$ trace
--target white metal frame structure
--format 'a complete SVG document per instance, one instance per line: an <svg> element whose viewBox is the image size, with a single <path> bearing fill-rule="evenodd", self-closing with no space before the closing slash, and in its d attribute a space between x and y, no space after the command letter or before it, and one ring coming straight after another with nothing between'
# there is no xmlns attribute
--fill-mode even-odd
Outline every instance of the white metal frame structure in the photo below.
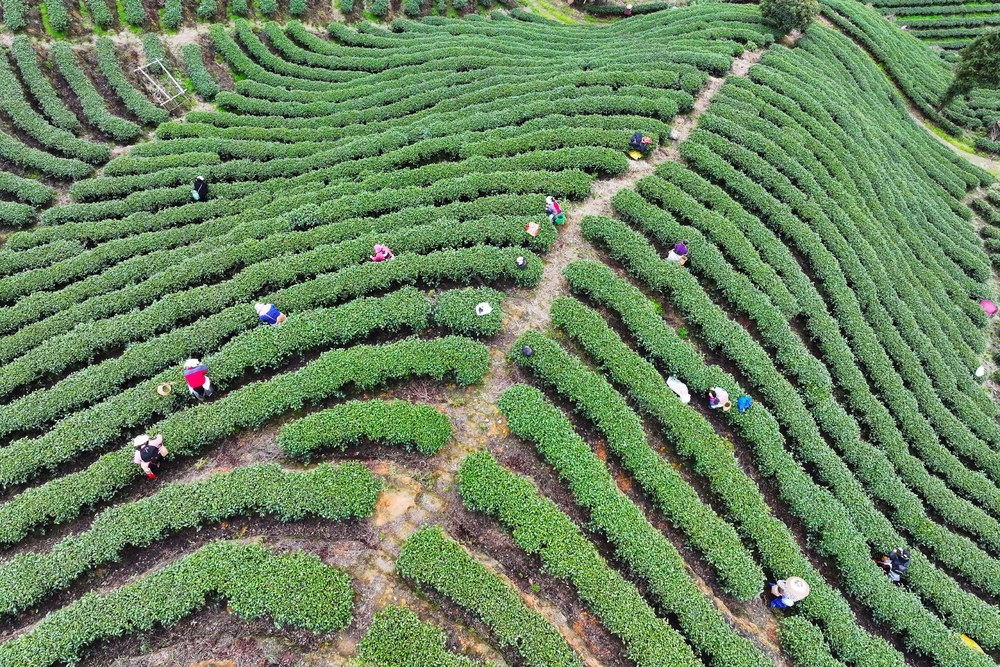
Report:
<svg viewBox="0 0 1000 667"><path fill-rule="evenodd" d="M152 90L160 106L170 111L179 107L186 97L186 92L166 66L159 58L135 69L135 73L141 74L144 78L148 87ZM169 80L170 84L176 91L173 95L149 73L149 69L157 65Z"/></svg>

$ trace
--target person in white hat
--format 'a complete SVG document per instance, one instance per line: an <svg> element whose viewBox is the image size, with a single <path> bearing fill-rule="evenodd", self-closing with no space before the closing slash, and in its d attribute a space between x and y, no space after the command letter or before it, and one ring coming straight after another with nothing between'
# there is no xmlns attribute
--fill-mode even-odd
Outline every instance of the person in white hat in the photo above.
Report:
<svg viewBox="0 0 1000 667"><path fill-rule="evenodd" d="M790 577L784 580L779 580L775 583L771 584L771 593L776 597L771 602L769 606L773 608L786 609L803 600L809 595L810 591L809 585L804 579L797 577Z"/></svg>
<svg viewBox="0 0 1000 667"><path fill-rule="evenodd" d="M270 325L279 325L286 321L286 316L282 313L272 304L256 303L254 307L257 314L262 323Z"/></svg>
<svg viewBox="0 0 1000 667"><path fill-rule="evenodd" d="M135 450L134 461L146 475L150 479L155 479L157 473L163 460L169 453L166 447L162 445L163 439L162 434L158 434L153 438L144 434L135 437L133 441Z"/></svg>
<svg viewBox="0 0 1000 667"><path fill-rule="evenodd" d="M191 358L185 362L184 376L191 393L196 399L200 401L212 396L213 392L211 382L207 375L207 365L197 359Z"/></svg>

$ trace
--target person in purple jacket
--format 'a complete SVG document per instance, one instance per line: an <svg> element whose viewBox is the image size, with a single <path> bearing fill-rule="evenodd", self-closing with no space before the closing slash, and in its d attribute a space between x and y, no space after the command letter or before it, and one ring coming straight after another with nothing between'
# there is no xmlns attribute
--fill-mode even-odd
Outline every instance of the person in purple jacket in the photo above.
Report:
<svg viewBox="0 0 1000 667"><path fill-rule="evenodd" d="M682 241L675 244L673 248L668 253L667 260L671 262L677 263L682 265L686 263L688 250L686 242Z"/></svg>
<svg viewBox="0 0 1000 667"><path fill-rule="evenodd" d="M288 318L282 313L272 304L268 304L256 303L255 309L262 323L270 325L280 325Z"/></svg>

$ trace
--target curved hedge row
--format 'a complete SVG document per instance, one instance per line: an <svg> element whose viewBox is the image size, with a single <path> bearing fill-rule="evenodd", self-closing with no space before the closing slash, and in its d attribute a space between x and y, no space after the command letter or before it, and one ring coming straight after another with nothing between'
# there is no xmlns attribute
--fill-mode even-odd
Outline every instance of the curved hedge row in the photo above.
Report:
<svg viewBox="0 0 1000 667"><path fill-rule="evenodd" d="M103 37L95 41L95 50L99 69L103 73L111 88L127 109L143 123L155 125L166 121L170 117L167 111L151 102L129 82L122 71L115 48L114 44L109 38ZM138 22L129 17L129 22L138 25L145 21L145 10L141 2L137 0L132 4L137 4ZM128 16L130 3L126 2L126 13Z"/></svg>
<svg viewBox="0 0 1000 667"><path fill-rule="evenodd" d="M499 577L477 561L457 542L447 536L441 528L436 526L424 526L411 535L402 545L396 564L397 571L405 578L424 588L431 588L480 619L496 637L501 646L514 648L528 667L580 667L582 663L558 632L541 614L528 608L518 593Z"/></svg>
<svg viewBox="0 0 1000 667"><path fill-rule="evenodd" d="M532 387L516 384L503 394L498 403L512 433L531 441L546 460L568 484L578 504L590 511L590 524L607 537L616 548L618 558L646 582L652 595L667 613L677 618L682 631L694 649L720 667L762 666L772 664L753 644L734 632L688 576L683 559L668 539L646 519L642 511L620 490L605 466L574 431L565 416Z"/></svg>
<svg viewBox="0 0 1000 667"><path fill-rule="evenodd" d="M342 451L363 439L394 446L404 446L426 456L436 454L452 437L452 424L447 416L430 407L399 400L370 400L366 401L350 401L283 425L276 441L286 455L308 461L320 451L334 449Z"/></svg>
<svg viewBox="0 0 1000 667"><path fill-rule="evenodd" d="M279 337L270 329L261 329L255 313L247 305L236 306L129 348L120 356L79 371L48 389L32 393L11 402L0 418L0 434L33 431L64 414L70 415L66 424L60 424L40 438L18 440L8 445L8 460L19 460L22 466L29 462L23 453L35 449L40 452L48 450L48 443L61 442L71 451L79 441L67 426L86 416L82 413L73 414L75 409L111 396L116 404L128 400L119 392L121 387L137 380L143 381L139 391L125 390L128 395L149 392L156 384L179 377L178 362L206 350L217 350L205 358L213 367L212 381L219 388L235 382L247 371L275 366L308 350L363 340L376 332L418 331L428 326L430 305L426 297L411 288L405 288L384 297L358 299L337 307L295 312L297 327Z"/></svg>
<svg viewBox="0 0 1000 667"><path fill-rule="evenodd" d="M846 513L833 502L812 497L816 494L827 495L827 491L814 487L806 474L791 462L773 471L785 470L790 474L788 492L781 495L792 505L797 516L809 522L817 532L817 539L830 540L829 546L822 551L836 557L842 564L840 569L849 590L861 596L861 600L868 604L879 619L900 629L907 628L912 642L921 642L921 648L942 664L959 664L959 660L977 665L977 657L961 647L941 623L921 607L916 599L903 596L889 584L881 572L871 566L864 540L852 529ZM612 255L627 261L634 252L625 250L626 244L614 239L626 237L620 232L609 233L599 230L613 221L594 221L585 233L590 239L599 236L614 249ZM682 275L684 271L672 271L678 267L664 263L659 271L664 277L671 274ZM840 654L839 633L828 632L828 638ZM833 546L833 541L849 540L860 544ZM909 608L904 621L898 612L904 605ZM664 382L660 391L665 396L671 395ZM878 597L870 596L869 591L883 589ZM838 525L838 529L834 532L825 526ZM653 278L656 284L663 284L660 278ZM816 587L809 599L815 597Z"/></svg>
<svg viewBox="0 0 1000 667"><path fill-rule="evenodd" d="M355 461L333 466L323 464L307 472L286 472L274 464L247 467L215 475L201 482L168 485L152 496L110 508L99 513L86 531L63 539L45 553L21 553L0 565L0 614L15 614L35 605L46 596L67 587L87 571L118 560L126 548L145 548L173 533L241 516L272 515L282 521L295 521L311 516L337 521L366 517L373 513L382 484L365 466Z"/></svg>
<svg viewBox="0 0 1000 667"><path fill-rule="evenodd" d="M601 623L624 642L627 657L641 667L663 666L692 667L701 664L680 634L655 614L635 587L609 566L576 525L549 499L539 494L531 482L500 466L490 453L483 450L464 458L458 473L459 491L467 507L496 517L511 533L516 543L530 554L539 556L546 571L557 578L568 580Z"/></svg>
<svg viewBox="0 0 1000 667"><path fill-rule="evenodd" d="M450 375L460 384L470 384L480 379L488 369L488 350L481 344L458 336L431 340L410 339L382 346L361 346L327 352L301 369L248 385L210 403L174 413L148 429L164 434L173 457L191 456L211 444L242 430L261 427L268 421L285 413L336 396L349 384L360 391L415 376L426 376L439 381ZM111 498L137 479L139 473L132 459L133 450L129 447L103 455L87 468L24 491L0 506L0 542L19 542L30 530L46 524L70 521L92 505ZM94 435L102 425L110 441L122 437L116 425L95 424ZM143 416L122 413L121 418L146 423L153 415ZM167 398L168 404L179 398Z"/></svg>
<svg viewBox="0 0 1000 667"><path fill-rule="evenodd" d="M76 138L72 133L49 124L47 120L34 111L26 99L20 85L8 63L6 57L0 57L0 105L16 127L43 146L57 151L69 157L95 164L107 161L110 155L109 149L105 146Z"/></svg>
<svg viewBox="0 0 1000 667"><path fill-rule="evenodd" d="M85 649L97 641L153 630L160 625L170 625L202 608L212 597L223 596L231 612L248 620L270 615L277 626L301 627L316 632L331 632L347 626L352 619L354 591L347 575L322 563L316 556L298 553L277 555L262 546L232 542L217 542L206 546L153 574L108 593L89 593L77 601L48 615L30 631L0 645L0 665L7 667L46 667L60 663L75 663Z"/></svg>
<svg viewBox="0 0 1000 667"><path fill-rule="evenodd" d="M195 44L187 44L181 48L181 54L185 68L195 92L201 97L207 100L213 100L220 91L220 87L205 67L201 48Z"/></svg>
<svg viewBox="0 0 1000 667"><path fill-rule="evenodd" d="M82 129L80 122L59 96L48 79L43 73L39 64L38 55L31 44L30 39L25 35L17 35L13 40L10 51L23 82L45 115L57 127L72 132L76 132Z"/></svg>
<svg viewBox="0 0 1000 667"><path fill-rule="evenodd" d="M716 349L736 363L760 395L752 412L727 419L744 440L762 452L785 440L814 471L814 476L834 493L876 552L885 553L906 541L895 531L897 525L908 527L921 543L927 544L981 581L989 581L993 562L976 551L976 545L955 536L928 520L916 495L890 473L893 466L844 423L837 443L842 457L853 466L866 488L860 488L838 455L824 444L796 392L776 373L764 373L764 358L749 346L733 342ZM572 290L613 311L647 354L661 366L678 375L696 391L703 392L716 385L742 391L734 378L719 368L706 365L698 353L665 325L655 307L638 290L613 275L607 268L592 262L571 263L565 273ZM933 604L953 627L957 627L991 647L1000 638L998 613L990 605L965 591L914 548L912 566L908 573L908 586ZM692 320L710 345L730 338L731 328L716 320ZM868 494L896 509L892 516L895 526L877 513ZM559 303L560 315L571 316L583 307L570 301ZM718 331L718 338L708 336L708 331ZM697 308L697 312L710 312L709 308ZM963 567L967 563L977 563L973 568Z"/></svg>
<svg viewBox="0 0 1000 667"><path fill-rule="evenodd" d="M641 420L615 389L579 364L560 356L561 364L549 363L555 353L537 352L529 358L515 353L515 361L534 370L545 368L544 372L539 372L545 382L555 385L606 437L608 448L635 479L670 523L677 527L717 573L722 588L739 599L747 600L758 595L764 584L764 574L742 542L734 528L718 516L664 458L655 451L647 441ZM529 332L518 340L517 349L524 345L549 351L552 342L534 332Z"/></svg>
<svg viewBox="0 0 1000 667"><path fill-rule="evenodd" d="M421 621L415 612L405 608L390 606L377 612L357 647L357 654L361 664L377 667L425 667L431 665L438 667L475 667L478 663L447 650L447 637L444 632L432 625Z"/></svg>
<svg viewBox="0 0 1000 667"><path fill-rule="evenodd" d="M103 133L120 142L129 142L138 137L142 130L138 125L111 113L103 98L80 67L75 54L71 47L66 42L56 42L52 47L52 55L59 71L79 101L86 119Z"/></svg>

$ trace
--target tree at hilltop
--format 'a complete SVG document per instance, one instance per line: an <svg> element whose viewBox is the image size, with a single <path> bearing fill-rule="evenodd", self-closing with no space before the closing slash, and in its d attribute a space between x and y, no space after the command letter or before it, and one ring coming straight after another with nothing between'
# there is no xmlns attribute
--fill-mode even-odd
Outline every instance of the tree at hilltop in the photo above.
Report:
<svg viewBox="0 0 1000 667"><path fill-rule="evenodd" d="M819 13L819 4L817 0L760 0L760 10L763 17L784 34L797 30L804 31L812 22Z"/></svg>
<svg viewBox="0 0 1000 667"><path fill-rule="evenodd" d="M986 88L1000 88L1000 31L992 31L977 38L961 50L958 64L955 71L955 78L945 96L945 104L957 95L964 94L977 87Z"/></svg>

